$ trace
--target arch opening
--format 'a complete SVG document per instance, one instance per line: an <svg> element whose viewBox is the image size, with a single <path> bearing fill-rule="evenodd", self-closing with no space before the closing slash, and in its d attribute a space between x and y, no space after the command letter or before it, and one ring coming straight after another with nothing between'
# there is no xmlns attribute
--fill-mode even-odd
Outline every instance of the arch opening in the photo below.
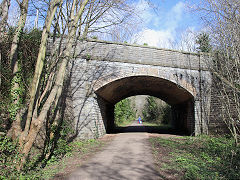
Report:
<svg viewBox="0 0 240 180"><path fill-rule="evenodd" d="M114 115L115 131L118 132L142 132L172 134L176 134L176 130L173 129L172 121L172 117L171 106L165 102L158 98L152 96L144 95L139 95L135 96L132 96L123 100L122 100L115 105Z"/></svg>
<svg viewBox="0 0 240 180"><path fill-rule="evenodd" d="M194 98L192 94L185 89L178 85L168 80L157 77L149 76L132 76L120 79L111 82L107 84L95 91L100 109L101 109L101 113L107 133L111 133L115 131L114 118L114 107L116 103L126 98L131 96L142 95L147 95L156 97L164 101L171 106L172 116L172 126L176 132L180 132L189 135L194 133Z"/></svg>

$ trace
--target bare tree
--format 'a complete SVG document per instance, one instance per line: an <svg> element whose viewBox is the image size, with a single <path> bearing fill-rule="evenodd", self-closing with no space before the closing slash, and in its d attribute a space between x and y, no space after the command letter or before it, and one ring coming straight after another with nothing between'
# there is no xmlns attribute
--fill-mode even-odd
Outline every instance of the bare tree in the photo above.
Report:
<svg viewBox="0 0 240 180"><path fill-rule="evenodd" d="M23 31L25 24L27 16L28 8L28 0L21 0L23 1L19 3L20 9L20 15L16 30L15 31L14 35L11 49L10 54L10 59L12 66L13 73L14 75L17 71L18 72L17 52L17 50L18 46L22 31Z"/></svg>
<svg viewBox="0 0 240 180"><path fill-rule="evenodd" d="M130 15L130 10L124 0L120 1L110 0L106 1L94 0L76 0L70 1L52 0L50 3L50 7L48 11L42 36L42 40L33 79L31 86L30 97L30 102L28 108L28 113L24 130L21 134L19 140L22 150L23 157L19 169L23 166L27 157L40 130L44 125L48 116L52 111L56 111L59 100L62 94L67 67L70 60L74 58L74 53L72 54L74 45L78 39L83 39L87 37L89 33L105 30L109 27L123 23ZM46 58L46 48L47 36L56 34L57 32L62 38L58 40L56 47L54 46L48 61ZM44 82L40 82L40 77L44 77ZM52 41L56 41L56 37L53 37ZM53 26L53 31L51 31L51 26ZM66 43L61 44L62 40Z"/></svg>
<svg viewBox="0 0 240 180"><path fill-rule="evenodd" d="M10 0L3 0L0 5L0 33L1 33L5 32L7 24L8 17L8 13L10 4Z"/></svg>
<svg viewBox="0 0 240 180"><path fill-rule="evenodd" d="M218 89L217 100L219 104L217 111L221 113L215 118L221 119L226 125L228 129L231 133L235 140L236 144L239 144L240 126L240 59L240 2L237 0L203 0L197 10L203 13L201 14L209 30L210 36L212 37L213 51L212 49L214 55L211 62L207 62L213 73L215 81L213 83L214 87Z"/></svg>
<svg viewBox="0 0 240 180"><path fill-rule="evenodd" d="M7 21L8 17L8 13L10 4L10 0L3 0L0 5L0 41L2 41L4 37L4 33L6 32ZM0 48L0 70L1 68L1 53L2 55L1 49L3 48ZM1 84L1 78L2 74L1 76L1 70L0 73L0 86Z"/></svg>
<svg viewBox="0 0 240 180"><path fill-rule="evenodd" d="M14 121L12 125L11 134L12 137L15 138L18 136L21 131L21 129L19 125L21 120L20 113L20 104L19 83L21 82L19 74L20 74L20 65L18 61L18 55L17 51L22 33L25 26L26 18L27 18L28 6L28 0L22 0L22 2L19 2L20 11L20 15L16 30L15 30L11 47L10 54L9 58L11 63L13 76L12 80L11 95L12 106L11 111L12 116L11 117Z"/></svg>
<svg viewBox="0 0 240 180"><path fill-rule="evenodd" d="M30 103L29 105L27 118L24 130L21 134L19 141L20 145L23 149L22 151L23 155L20 168L21 168L25 161L27 157L38 132L39 132L38 127L42 128L41 127L40 123L43 123L44 119L39 120L39 126L33 121L32 123L32 118L33 108L36 96L36 94L41 74L45 58L46 52L47 39L49 34L51 25L56 11L58 6L61 4L61 0L54 0L50 2L50 4L45 24L42 34L42 36L40 48L36 65L30 93ZM31 127L29 126L32 125Z"/></svg>

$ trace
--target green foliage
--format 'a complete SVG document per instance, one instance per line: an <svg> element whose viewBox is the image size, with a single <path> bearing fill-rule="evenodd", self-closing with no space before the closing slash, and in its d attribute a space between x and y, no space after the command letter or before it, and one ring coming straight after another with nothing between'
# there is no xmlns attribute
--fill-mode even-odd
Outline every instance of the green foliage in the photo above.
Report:
<svg viewBox="0 0 240 180"><path fill-rule="evenodd" d="M90 147L99 146L101 145L101 142L99 140L95 139L90 139L88 140L75 141L70 144L71 148L72 146L73 151L77 151L83 153L88 153L92 150L91 149Z"/></svg>
<svg viewBox="0 0 240 180"><path fill-rule="evenodd" d="M41 39L42 31L38 30L39 29L35 29L24 33L20 42L19 49L19 56L22 66L25 69L27 69L27 71L23 71L23 77L25 81L26 84L30 83L30 81L35 69L35 65L39 50L40 42L41 44Z"/></svg>
<svg viewBox="0 0 240 180"><path fill-rule="evenodd" d="M12 79L11 84L11 88L10 93L11 91L10 98L10 104L8 108L8 109L10 116L10 120L13 121L15 120L17 112L18 112L23 105L24 99L23 101L23 97L24 91L26 91L22 82L21 66L19 64L19 72L17 72L15 76ZM16 89L16 84L18 84L18 86Z"/></svg>
<svg viewBox="0 0 240 180"><path fill-rule="evenodd" d="M90 54L86 54L86 58L85 56L86 60L90 60L91 59L91 55Z"/></svg>
<svg viewBox="0 0 240 180"><path fill-rule="evenodd" d="M222 137L217 137L201 136L199 137L186 137L179 139L171 139L153 138L150 140L156 152L158 147L162 146L170 150L171 158L170 166L169 164L168 168L179 169L177 170L185 173L183 179L240 179L240 147L235 147L233 139Z"/></svg>
<svg viewBox="0 0 240 180"><path fill-rule="evenodd" d="M158 105L156 101L156 98L152 96L148 96L147 101L147 102L144 107L143 112L143 117L144 121L150 122L158 124L168 124L170 122L171 118L171 108L170 106L166 104L167 105Z"/></svg>
<svg viewBox="0 0 240 180"><path fill-rule="evenodd" d="M17 52L18 70L15 75L12 73L11 62L9 62L9 56L11 48L12 41L15 29L10 27L8 33L1 41L0 47L1 49L1 75L0 98L0 131L3 132L10 128L11 123L15 120L17 112L22 108L26 106L28 95L28 90L30 82L33 73L41 39L41 32L37 30L33 30L28 32L22 32ZM20 157L19 152L19 147L17 146L17 142L14 142L10 139L6 137L0 137L0 167L1 165L0 179L15 179L16 177L20 177L22 172L18 172L16 168L19 162ZM28 167L34 164L37 158L38 157L34 158L28 161Z"/></svg>
<svg viewBox="0 0 240 180"><path fill-rule="evenodd" d="M5 136L0 136L0 170L1 168L0 175L0 179L10 179L14 177L18 177L19 174L16 168L19 162L20 158L19 151L18 153L19 147L17 146L17 142L14 142L10 139Z"/></svg>
<svg viewBox="0 0 240 180"><path fill-rule="evenodd" d="M212 46L210 44L210 39L209 34L205 33L201 33L197 36L196 41L196 43L198 46L197 50L200 52L204 52L207 53L211 52L212 48Z"/></svg>
<svg viewBox="0 0 240 180"><path fill-rule="evenodd" d="M22 33L17 53L18 62L19 70L16 74L12 74L11 65L9 61L9 54L11 47L12 40L14 29L10 28L8 35L4 37L4 39L0 45L2 54L1 69L2 81L0 89L0 131L5 131L9 129L11 125L11 123L15 120L16 114L19 110L27 106L27 102L29 98L28 90L30 85L35 68L36 59L37 59L42 32L36 29L30 31L26 31ZM37 170L37 168L44 166L51 161L55 161L71 151L71 149L67 140L67 135L70 134L69 126L60 120L56 123L58 125L53 125L56 116L55 112L56 108L53 108L53 111L50 112L48 118L46 125L46 135L45 142L36 144L32 149L24 169L20 172L15 171L17 165L13 164L10 164L11 168L14 172L12 173L13 177L20 177L20 174L23 178L27 174L32 170ZM9 159L15 157L15 153L11 153L7 155ZM12 88L17 83L19 88ZM9 178L11 174L7 174L3 175ZM45 82L41 79L41 83ZM9 171L6 166L6 171ZM45 75L41 78L44 79ZM40 146L37 149L36 146ZM16 153L18 152L16 149Z"/></svg>
<svg viewBox="0 0 240 180"><path fill-rule="evenodd" d="M160 114L157 103L156 104L156 100L155 97L151 96L148 96L147 101L147 102L144 107L143 114L144 121L152 122L156 122L157 121Z"/></svg>
<svg viewBox="0 0 240 180"><path fill-rule="evenodd" d="M57 136L59 136L60 137L55 137L52 139L51 140L51 144L54 145L54 141L56 143L56 147L52 149L54 149L53 156L57 158L61 158L62 157L66 154L72 151L72 147L69 144L68 139L68 135L72 133L73 130L69 127L71 127L65 120L61 126L62 127L60 132L59 135L57 135L57 129L54 131L52 132ZM57 138L57 142L56 140L55 138Z"/></svg>
<svg viewBox="0 0 240 180"><path fill-rule="evenodd" d="M18 172L16 169L18 163L20 159L18 152L18 147L15 142L13 142L9 139L5 137L0 137L0 179L51 179L55 174L64 169L65 165L64 159L70 156L75 153L78 153L78 156L82 156L91 152L94 148L99 148L104 144L98 140L93 139L87 140L75 141L71 143L67 143L67 142L61 139L59 140L58 145L59 148L56 149L53 155L46 163L44 168L41 164L33 169L31 168L35 163L38 158L38 155L33 156L28 162L27 166L26 166L24 171Z"/></svg>
<svg viewBox="0 0 240 180"><path fill-rule="evenodd" d="M65 155L71 152L72 150L72 148L67 141L63 139L59 139L57 143L57 147L55 148L54 149L53 155L52 155L50 160L47 161L47 163L53 162L56 161L61 158Z"/></svg>
<svg viewBox="0 0 240 180"><path fill-rule="evenodd" d="M91 140L79 140L66 144L64 143L66 142L61 141L59 145L62 144L62 147L66 147L67 149L67 151L64 156L58 156L52 156L50 160L48 160L46 165L43 169L41 166L34 170L30 171L25 174L22 175L23 179L52 179L52 178L55 174L63 171L66 166L66 162L68 158L74 155L79 157L89 154L97 148L101 147L104 144L98 140L94 139L89 139ZM61 152L65 151L66 149L62 149L64 150L56 151L55 150L55 154L57 155L58 152L63 153Z"/></svg>
<svg viewBox="0 0 240 180"><path fill-rule="evenodd" d="M168 105L164 105L166 106L161 106L160 108L161 116L160 114L160 119L162 124L169 124L171 120L172 116L172 111L170 106Z"/></svg>
<svg viewBox="0 0 240 180"><path fill-rule="evenodd" d="M125 99L121 101L116 104L115 107L114 111L115 117L115 125L118 126L122 126L126 125L136 119L136 115L133 109L133 107L132 107L129 99Z"/></svg>
<svg viewBox="0 0 240 180"><path fill-rule="evenodd" d="M71 147L69 142L68 141L69 135L73 133L73 129L72 129L70 124L68 120L66 119L58 119L58 124L57 122L56 124L57 120L55 120L55 123L50 125L50 127L47 131L47 136L48 136L45 141L44 152L42 153L46 156L43 159L43 164L46 163L51 163L56 161L60 159L71 152L72 151L72 147Z"/></svg>
<svg viewBox="0 0 240 180"><path fill-rule="evenodd" d="M92 36L92 40L93 39L97 40L99 38L96 36Z"/></svg>
<svg viewBox="0 0 240 180"><path fill-rule="evenodd" d="M52 126L50 131L53 136L47 137L45 142L44 149L40 149L35 147L31 148L33 149L22 171L17 171L17 166L20 161L20 157L18 143L13 141L5 136L3 137L0 136L0 179L14 179L18 178L23 179L43 179L42 175L49 178L49 175L53 175L56 171L49 170L51 171L45 170L50 166L57 164L64 158L70 156L77 151L83 154L88 153L92 147L99 146L102 144L97 140L88 140L80 141L68 142L69 135L72 131L71 127L66 120L63 120L61 124ZM43 170L44 166L46 168Z"/></svg>
<svg viewBox="0 0 240 180"><path fill-rule="evenodd" d="M145 43L142 45L147 46L148 46L148 43Z"/></svg>
<svg viewBox="0 0 240 180"><path fill-rule="evenodd" d="M1 75L0 98L0 123L1 131L5 131L14 119L17 112L20 109L25 106L28 98L28 93L27 89L29 89L29 85L33 74L41 40L41 31L37 30L32 30L28 32L23 32L20 41L19 47L17 53L18 60L19 70L14 76L12 73L11 64L9 61L9 57L13 36L15 29L10 26L8 33L1 42L0 46L1 50L1 68L0 66ZM16 82L19 86L19 87L13 91L13 86ZM16 101L16 99L19 95L19 99ZM14 104L13 102L18 102Z"/></svg>

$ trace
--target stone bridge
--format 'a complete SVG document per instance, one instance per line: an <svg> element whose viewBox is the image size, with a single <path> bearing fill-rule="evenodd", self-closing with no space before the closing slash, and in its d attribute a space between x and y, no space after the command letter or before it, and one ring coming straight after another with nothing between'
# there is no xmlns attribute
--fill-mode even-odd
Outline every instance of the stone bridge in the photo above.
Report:
<svg viewBox="0 0 240 180"><path fill-rule="evenodd" d="M157 97L165 101L171 106L173 117L171 122L174 127L185 132L190 135L197 135L203 133L208 133L209 116L210 106L212 76L204 62L208 57L200 54L143 46L116 43L101 41L87 40L89 41L79 41L73 49L72 53L74 57L69 66L70 86L67 104L71 116L74 120L74 124L79 137L84 138L96 138L101 136L107 132L111 132L114 126L114 105L121 100L128 97L136 95L149 95Z"/></svg>

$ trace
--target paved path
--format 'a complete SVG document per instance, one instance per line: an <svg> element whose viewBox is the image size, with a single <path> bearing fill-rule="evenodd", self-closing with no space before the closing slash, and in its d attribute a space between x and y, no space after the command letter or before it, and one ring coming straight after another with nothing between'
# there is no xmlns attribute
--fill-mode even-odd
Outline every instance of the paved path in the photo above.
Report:
<svg viewBox="0 0 240 180"><path fill-rule="evenodd" d="M128 180L154 180L159 179L158 174L154 166L153 159L150 147L147 140L149 135L146 133L121 133L117 134L113 141L101 152L97 154L90 160L70 175L68 179L73 180ZM136 122L133 126L139 126Z"/></svg>

